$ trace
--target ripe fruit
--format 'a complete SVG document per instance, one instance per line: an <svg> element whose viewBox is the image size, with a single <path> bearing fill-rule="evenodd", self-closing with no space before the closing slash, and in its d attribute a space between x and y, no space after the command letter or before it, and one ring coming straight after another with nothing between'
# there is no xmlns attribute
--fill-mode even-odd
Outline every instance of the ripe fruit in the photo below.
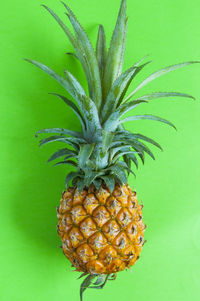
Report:
<svg viewBox="0 0 200 301"><path fill-rule="evenodd" d="M138 203L136 195L128 185L121 186L116 184L112 194L105 184L98 191L92 184L88 189L85 188L80 194L76 188L70 188L63 193L60 206L57 208L58 216L58 233L62 241L63 252L70 261L76 270L95 275L102 274L112 274L130 267L134 264L139 257L144 241L144 225L142 219L142 206Z"/></svg>
<svg viewBox="0 0 200 301"><path fill-rule="evenodd" d="M127 24L126 9L126 0L122 0L117 22L111 40L109 50L107 50L105 33L102 24L99 28L95 51L84 30L69 7L63 3L75 34L74 36L69 29L52 10L44 6L54 18L61 27L73 46L75 52L74 56L82 65L88 84L88 96L85 90L73 75L68 71L64 70L64 76L61 76L48 67L34 60L27 60L41 69L57 81L70 95L74 101L70 100L65 96L54 93L53 94L65 102L68 107L73 110L80 122L80 132L62 128L54 128L41 130L36 134L52 133L57 135L40 140L40 145L56 142L63 142L65 147L58 150L50 157L49 162L63 157L64 159L54 165L64 164L73 166L76 170L69 173L66 178L66 184L67 190L63 193L58 211L58 232L61 238L63 251L76 269L84 273L80 277L88 275L83 282L80 289L81 298L86 287L103 288L107 280L114 279L117 272L130 267L136 262L143 246L144 226L142 219L142 207L138 202L136 196L127 183L127 175L134 174L131 163L138 167L138 156L143 163L146 154L154 158L153 153L145 143L149 143L161 149L160 145L155 140L138 133L132 133L124 128L124 123L135 120L146 119L158 121L169 125L175 128L173 124L165 119L152 115L134 115L127 117L122 117L137 106L144 104L153 99L165 97L181 97L194 98L190 95L177 92L156 92L136 97L136 93L144 86L153 80L169 72L197 62L192 61L170 66L153 73L140 83L131 93L126 96L130 84L149 62L144 63L145 57L136 63L126 71L122 71L126 41Z"/></svg>

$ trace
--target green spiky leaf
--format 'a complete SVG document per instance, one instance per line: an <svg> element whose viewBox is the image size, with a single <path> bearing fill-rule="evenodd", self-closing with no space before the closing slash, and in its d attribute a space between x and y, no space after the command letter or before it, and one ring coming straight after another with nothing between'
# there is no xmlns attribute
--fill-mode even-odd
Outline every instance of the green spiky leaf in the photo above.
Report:
<svg viewBox="0 0 200 301"><path fill-rule="evenodd" d="M71 158L73 157L74 159L77 155L77 152L74 151L66 148L62 148L64 149L60 149L53 154L48 160L47 162L50 162L64 156L70 156Z"/></svg>
<svg viewBox="0 0 200 301"><path fill-rule="evenodd" d="M128 103L122 105L112 113L106 121L104 125L103 125L105 130L111 129L109 130L114 131L115 131L120 123L120 118L126 113L136 107L140 104L142 103L146 103L148 101L142 100L135 100Z"/></svg>
<svg viewBox="0 0 200 301"><path fill-rule="evenodd" d="M78 57L75 53L71 52L67 52L66 54L73 57L78 60L80 59Z"/></svg>
<svg viewBox="0 0 200 301"><path fill-rule="evenodd" d="M112 273L114 274L109 274L109 276L108 280L111 280L112 281L116 279L117 275L116 273Z"/></svg>
<svg viewBox="0 0 200 301"><path fill-rule="evenodd" d="M115 187L115 182L114 177L110 176L101 176L101 177L104 181L108 188L110 189L111 193L112 193Z"/></svg>
<svg viewBox="0 0 200 301"><path fill-rule="evenodd" d="M131 173L136 177L135 173L132 171L124 161L119 161L116 163L116 167L117 166L120 168L122 168L128 171L128 173Z"/></svg>
<svg viewBox="0 0 200 301"><path fill-rule="evenodd" d="M123 169L117 165L112 165L112 166L107 169L107 170L111 171L111 173L120 179L120 180L123 184L127 184L127 178L125 173Z"/></svg>
<svg viewBox="0 0 200 301"><path fill-rule="evenodd" d="M79 175L79 173L77 172L72 172L68 173L68 175L66 176L65 183L67 188L68 188L70 181L74 179L75 177Z"/></svg>
<svg viewBox="0 0 200 301"><path fill-rule="evenodd" d="M121 96L126 88L128 83L133 76L133 75L136 71L137 68L136 67L132 67L125 72L120 75L113 84L106 98L105 103L102 109L101 113L101 117L102 121L105 121L109 115L110 115L117 106Z"/></svg>
<svg viewBox="0 0 200 301"><path fill-rule="evenodd" d="M85 164L86 166L87 161L90 157L94 148L95 145L93 144L83 144L80 146L80 150L78 156L78 160L79 166L82 168Z"/></svg>
<svg viewBox="0 0 200 301"><path fill-rule="evenodd" d="M112 154L112 159L114 155L119 151L124 151L122 152L129 151L129 148L132 147L131 143L128 143L128 141L125 141L121 140L123 141L118 141L114 142L111 144Z"/></svg>
<svg viewBox="0 0 200 301"><path fill-rule="evenodd" d="M79 103L79 100L80 96L85 95L85 91L84 90L75 78L69 72L65 71L67 76L66 77L65 79L58 74L50 68L43 64L37 61L28 59L24 59L27 61L33 64L42 70L49 75L54 79L62 86L63 86L70 95Z"/></svg>
<svg viewBox="0 0 200 301"><path fill-rule="evenodd" d="M120 120L119 124L130 121L139 120L145 119L146 120L153 120L165 123L169 125L175 129L176 129L175 124L174 126L171 122L157 116L151 115L133 115L135 116L131 116L121 120Z"/></svg>
<svg viewBox="0 0 200 301"><path fill-rule="evenodd" d="M98 283L99 281L100 285L90 286L90 288L99 289L103 289L103 288L105 285L109 277L109 274L105 275L101 274L103 275L96 276L98 277L96 282L94 283Z"/></svg>
<svg viewBox="0 0 200 301"><path fill-rule="evenodd" d="M78 177L77 178L76 184L79 192L81 192L84 188L85 186L84 179L82 179Z"/></svg>
<svg viewBox="0 0 200 301"><path fill-rule="evenodd" d="M196 63L200 63L197 61L192 61L190 62L180 63L180 64L169 66L158 71L152 74L148 77L141 83L138 86L133 92L129 94L125 100L126 101L127 101L137 92L143 87L150 82L159 77L165 74L178 69L182 68L182 67Z"/></svg>
<svg viewBox="0 0 200 301"><path fill-rule="evenodd" d="M68 12L68 14L67 14L75 32L77 39L79 42L84 52L85 60L86 60L90 76L89 84L90 96L91 98L95 103L98 109L101 105L102 93L101 86L101 82L98 64L94 50L90 41L87 36L87 35L78 21L70 8L63 2L62 2Z"/></svg>
<svg viewBox="0 0 200 301"><path fill-rule="evenodd" d="M81 63L87 78L89 90L91 90L92 83L91 85L92 79L89 68L88 63L85 57L85 55L80 43L79 44L79 40L74 37L68 28L62 21L51 9L44 5L43 6L54 18L63 30L67 36L73 46L76 55Z"/></svg>
<svg viewBox="0 0 200 301"><path fill-rule="evenodd" d="M99 178L94 180L93 179L93 184L94 184L97 190L98 192L102 184L102 180Z"/></svg>
<svg viewBox="0 0 200 301"><path fill-rule="evenodd" d="M140 99L149 100L160 98L171 97L177 97L190 98L195 100L196 99L192 96L188 94L177 92L153 92L155 93L148 94L140 97Z"/></svg>
<svg viewBox="0 0 200 301"><path fill-rule="evenodd" d="M83 139L83 137L82 133L73 131L67 129L61 128L51 128L47 129L43 129L36 132L36 135L43 133L52 133L66 135L74 137Z"/></svg>
<svg viewBox="0 0 200 301"><path fill-rule="evenodd" d="M124 162L126 163L129 169L131 169L131 159L126 155L128 154L124 154L123 157ZM130 173L128 170L128 175L129 177L129 173Z"/></svg>
<svg viewBox="0 0 200 301"><path fill-rule="evenodd" d="M119 114L119 117L117 118L121 118L122 116L136 107L140 104L142 103L146 103L148 102L147 100L137 99L138 100L134 100L124 104L119 107L115 112L115 113Z"/></svg>
<svg viewBox="0 0 200 301"><path fill-rule="evenodd" d="M137 152L138 152L138 156L139 156L143 164L144 164L144 160L145 160L144 156L144 152L142 148L137 144L136 143L132 143L131 147ZM128 154L128 156L131 156L131 154Z"/></svg>
<svg viewBox="0 0 200 301"><path fill-rule="evenodd" d="M85 290L89 287L93 280L96 276L97 275L88 275L84 280L81 285L80 290L80 297L81 301L83 301L83 294Z"/></svg>
<svg viewBox="0 0 200 301"><path fill-rule="evenodd" d="M150 61L138 67L138 62L132 67L123 73L116 79L111 88L107 97L106 98L105 103L102 109L101 116L101 121L105 121L112 112L123 103L123 99L125 94L128 89L128 88L132 81L135 77L146 65L150 63Z"/></svg>
<svg viewBox="0 0 200 301"><path fill-rule="evenodd" d="M139 66L139 64L147 57L143 57L145 58L140 59L134 66L136 69L132 76L126 84L125 89L124 87L123 93L122 93L118 102L118 105L116 106L122 105L120 104L125 102L124 98L129 87L133 80L139 72L143 70L144 67L148 65L148 64L152 62L150 61L149 61Z"/></svg>
<svg viewBox="0 0 200 301"><path fill-rule="evenodd" d="M118 16L117 21L112 37L107 57L104 76L103 81L103 97L105 100L111 88L113 83L116 79L121 73L123 64L125 48L126 41L127 27L126 6L126 0L122 0L120 10Z"/></svg>
<svg viewBox="0 0 200 301"><path fill-rule="evenodd" d="M134 151L128 150L130 151L125 151L119 152L114 156L112 160L114 163L120 158L127 154L129 154L133 152Z"/></svg>
<svg viewBox="0 0 200 301"><path fill-rule="evenodd" d="M85 143L85 140L80 138L77 138L65 137L61 135L56 135L58 136L52 136L41 140L40 142L40 146L53 142L62 142L72 145L77 151L78 149L78 147L80 143Z"/></svg>
<svg viewBox="0 0 200 301"><path fill-rule="evenodd" d="M109 131L103 130L102 131L102 150L103 154L106 153L112 142L114 135L114 133Z"/></svg>
<svg viewBox="0 0 200 301"><path fill-rule="evenodd" d="M139 145L143 150L145 152L154 160L155 160L155 158L153 154L149 148L147 146L140 142L136 140L135 139L133 144L135 147L135 144Z"/></svg>
<svg viewBox="0 0 200 301"><path fill-rule="evenodd" d="M101 79L102 80L103 78L105 66L107 53L106 48L106 38L104 29L102 25L99 26L97 41L96 44L96 55L99 67L99 68Z"/></svg>
<svg viewBox="0 0 200 301"><path fill-rule="evenodd" d="M76 279L81 279L81 278L86 276L87 275L89 274L86 272L83 273L81 273L81 275Z"/></svg>
<svg viewBox="0 0 200 301"><path fill-rule="evenodd" d="M104 283L106 276L106 274L101 274L99 275L98 275L97 279L94 283L94 285L98 285Z"/></svg>
<svg viewBox="0 0 200 301"><path fill-rule="evenodd" d="M130 159L135 165L137 169L138 167L138 162L137 158L134 153L130 153L126 155L129 159L130 157Z"/></svg>
<svg viewBox="0 0 200 301"><path fill-rule="evenodd" d="M98 173L94 171L92 171L90 172L85 174L85 176L84 180L85 186L89 186L95 179L98 175Z"/></svg>
<svg viewBox="0 0 200 301"><path fill-rule="evenodd" d="M101 126L99 118L97 109L95 103L87 96L82 96L82 101L83 107L82 109L84 113L84 115L87 121L87 138L88 142L97 141L99 138L99 131L101 130Z"/></svg>
<svg viewBox="0 0 200 301"><path fill-rule="evenodd" d="M62 164L66 165L70 165L76 168L77 168L77 163L71 160L65 160L67 161L63 161L55 163L53 166L64 165Z"/></svg>
<svg viewBox="0 0 200 301"><path fill-rule="evenodd" d="M163 149L160 145L159 143L158 143L154 140L150 138L140 134L132 134L131 132L127 131L120 131L122 132L117 132L115 136L116 141L117 140L122 139L122 140L126 139L131 140L140 139L152 144L157 147L161 150L163 150Z"/></svg>
<svg viewBox="0 0 200 301"><path fill-rule="evenodd" d="M86 123L83 116L82 115L80 111L76 105L70 100L63 96L56 93L49 93L56 96L63 100L74 112L80 121L80 122L82 126L83 132L86 130Z"/></svg>

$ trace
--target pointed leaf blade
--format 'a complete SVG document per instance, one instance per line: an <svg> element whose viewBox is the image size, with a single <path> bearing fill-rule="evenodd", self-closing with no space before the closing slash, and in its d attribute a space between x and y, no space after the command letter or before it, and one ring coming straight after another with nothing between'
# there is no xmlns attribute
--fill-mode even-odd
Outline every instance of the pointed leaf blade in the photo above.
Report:
<svg viewBox="0 0 200 301"><path fill-rule="evenodd" d="M96 55L99 67L100 72L101 80L103 79L104 72L106 60L107 51L106 50L106 38L104 28L101 24L99 27L99 28L97 40L96 45Z"/></svg>
<svg viewBox="0 0 200 301"><path fill-rule="evenodd" d="M67 36L69 40L73 46L74 50L75 50L75 54L78 58L81 63L89 83L91 80L87 63L85 59L84 53L81 46L79 42L72 34L68 28L56 14L49 8L45 5L42 5L53 17L63 30Z"/></svg>
<svg viewBox="0 0 200 301"><path fill-rule="evenodd" d="M81 168L85 165L87 161L90 157L94 148L95 144L84 144L80 146L80 150L78 155L78 159L79 165Z"/></svg>
<svg viewBox="0 0 200 301"><path fill-rule="evenodd" d="M83 294L85 290L89 287L93 280L96 276L97 275L88 275L84 280L81 285L80 290L80 297L81 301L83 301Z"/></svg>
<svg viewBox="0 0 200 301"><path fill-rule="evenodd" d="M64 2L62 2L69 14L68 15L70 21L73 27L78 40L84 52L85 57L90 75L90 81L89 79L90 87L89 85L90 91L90 96L91 98L95 103L98 109L101 105L101 100L102 96L101 91L101 82L98 64L94 50L90 41L87 35L80 24L71 10Z"/></svg>
<svg viewBox="0 0 200 301"><path fill-rule="evenodd" d="M136 71L136 67L132 66L134 67L132 67L123 73L116 79L111 88L105 101L104 105L102 109L101 116L102 121L105 121L109 115L114 111L117 106L121 96L126 88L128 83L133 76L133 75Z"/></svg>
<svg viewBox="0 0 200 301"><path fill-rule="evenodd" d="M106 121L103 126L104 126L104 130L108 130L109 129L114 132L117 128L120 123L120 119L123 115L137 106L142 103L148 102L144 100L135 100L130 102L129 102L123 105L122 105L110 115Z"/></svg>
<svg viewBox="0 0 200 301"><path fill-rule="evenodd" d="M126 8L126 0L122 0L121 5L116 24L112 37L107 57L104 76L103 83L103 98L105 99L107 96L113 83L120 74L121 74L123 61L124 59L125 46L126 42L127 25Z"/></svg>
<svg viewBox="0 0 200 301"><path fill-rule="evenodd" d="M76 172L70 172L66 177L65 182L67 189L69 186L70 181L78 175L78 173Z"/></svg>
<svg viewBox="0 0 200 301"><path fill-rule="evenodd" d="M78 189L79 193L83 191L81 190L83 190L85 186L84 179L77 178L76 184Z"/></svg>
<svg viewBox="0 0 200 301"><path fill-rule="evenodd" d="M117 132L115 136L116 139L120 139L131 140L140 139L150 143L157 147L161 150L163 150L159 143L158 143L154 140L150 138L140 134L134 134L128 131L119 131L121 132Z"/></svg>
<svg viewBox="0 0 200 301"><path fill-rule="evenodd" d="M50 128L48 129L44 129L37 131L36 136L37 134L46 133L54 133L66 135L78 138L83 138L82 134L80 132L72 131L67 129L61 128Z"/></svg>
<svg viewBox="0 0 200 301"><path fill-rule="evenodd" d="M97 276L97 280L95 281L94 285L98 285L103 283L105 281L106 275L107 274L101 274Z"/></svg>
<svg viewBox="0 0 200 301"><path fill-rule="evenodd" d="M48 163L61 157L64 156L70 155L72 157L76 157L77 153L77 152L71 150L66 148L62 148L64 149L60 149L57 151L49 158L47 162L48 162Z"/></svg>
<svg viewBox="0 0 200 301"><path fill-rule="evenodd" d="M127 178L125 173L123 169L116 165L114 165L108 168L108 171L109 169L112 173L113 174L118 177L123 184L127 184Z"/></svg>
<svg viewBox="0 0 200 301"><path fill-rule="evenodd" d="M82 101L82 110L84 115L86 119L87 129L87 137L88 141L94 141L98 136L99 130L101 130L101 126L97 109L95 103L87 96L82 96L81 103Z"/></svg>
<svg viewBox="0 0 200 301"><path fill-rule="evenodd" d="M59 75L50 68L43 64L37 61L33 60L25 59L27 61L33 64L42 70L49 75L54 79L62 86L63 86L68 93L76 100L80 108L81 103L80 102L80 98L84 95L86 95L84 90L80 84L70 72L66 71L65 72L66 77L65 79Z"/></svg>
<svg viewBox="0 0 200 301"><path fill-rule="evenodd" d="M53 142L63 142L68 144L75 148L75 150L78 150L79 148L79 144L81 143L85 143L85 140L78 138L70 138L62 136L56 135L58 136L52 136L41 140L39 146L40 146Z"/></svg>
<svg viewBox="0 0 200 301"><path fill-rule="evenodd" d="M132 152L130 149L129 151L125 151L119 152L113 157L113 161L115 162L121 157L127 154L131 154Z"/></svg>
<svg viewBox="0 0 200 301"><path fill-rule="evenodd" d="M149 100L160 98L169 97L177 97L190 98L195 100L196 99L192 96L188 94L177 92L153 92L155 93L148 94L140 97L140 99Z"/></svg>
<svg viewBox="0 0 200 301"><path fill-rule="evenodd" d="M62 164L70 165L76 168L77 168L77 163L71 160L66 160L68 161L63 161L55 163L53 166L64 165Z"/></svg>
<svg viewBox="0 0 200 301"><path fill-rule="evenodd" d="M93 180L93 184L94 184L97 190L98 192L102 184L102 180L100 178L96 178L98 179Z"/></svg>
<svg viewBox="0 0 200 301"><path fill-rule="evenodd" d="M155 158L153 154L149 148L147 146L140 142L136 140L135 139L133 143L135 146L135 144L140 146L143 150L145 152L154 160L155 160Z"/></svg>
<svg viewBox="0 0 200 301"><path fill-rule="evenodd" d="M149 101L141 99L136 99L138 100L134 100L125 104L121 105L116 112L119 112L119 118L120 118L126 113L138 106L138 105L142 103L146 103Z"/></svg>
<svg viewBox="0 0 200 301"><path fill-rule="evenodd" d="M113 177L111 176L101 176L101 177L104 181L108 188L110 189L111 193L112 193L115 187L115 181Z"/></svg>
<svg viewBox="0 0 200 301"><path fill-rule="evenodd" d="M86 127L84 118L83 117L80 111L76 105L70 100L63 96L56 93L49 93L56 96L64 101L74 112L78 118L82 126L83 131L85 131L85 127Z"/></svg>
<svg viewBox="0 0 200 301"><path fill-rule="evenodd" d="M135 173L130 169L124 161L119 161L116 163L116 167L117 166L120 168L122 168L126 170L130 173L131 173L136 177Z"/></svg>
<svg viewBox="0 0 200 301"><path fill-rule="evenodd" d="M141 83L139 85L133 92L129 94L125 101L129 100L131 97L143 87L150 82L159 77L165 74L175 70L179 69L188 65L190 65L196 63L200 63L197 61L189 61L191 62L187 62L174 65L170 66L169 66L158 71L152 74L148 77Z"/></svg>
<svg viewBox="0 0 200 301"><path fill-rule="evenodd" d="M153 120L165 123L169 125L175 129L176 129L175 125L174 125L169 121L168 121L165 119L161 118L157 116L151 115L136 115L128 117L124 119L123 119L119 122L120 124L126 122L136 120L140 120L144 119L149 120Z"/></svg>
<svg viewBox="0 0 200 301"><path fill-rule="evenodd" d="M127 157L130 158L131 162L132 160L135 165L138 170L138 161L134 153L132 151L132 154L127 154Z"/></svg>
<svg viewBox="0 0 200 301"><path fill-rule="evenodd" d="M126 155L128 154L124 154L123 157L124 162L126 163L129 169L131 169L131 159ZM130 173L128 170L128 175L129 177L129 173Z"/></svg>
<svg viewBox="0 0 200 301"><path fill-rule="evenodd" d="M89 173L85 174L84 183L85 181L85 186L88 186L94 181L98 174L97 172L92 171Z"/></svg>
<svg viewBox="0 0 200 301"><path fill-rule="evenodd" d="M154 140L150 138L140 134L133 134L134 137L148 142L152 144L158 148L163 151L163 149L159 143L158 143Z"/></svg>
<svg viewBox="0 0 200 301"><path fill-rule="evenodd" d="M106 153L109 147L112 142L114 135L114 133L109 131L103 130L102 131L102 152L105 153Z"/></svg>
<svg viewBox="0 0 200 301"><path fill-rule="evenodd" d="M124 98L129 87L133 80L140 71L142 71L144 67L148 65L148 64L152 62L150 61L149 61L139 66L138 66L140 62L144 60L145 58L145 57L143 58L139 61L137 63L136 62L134 66L136 69L132 76L128 81L119 99L118 104L117 106L121 105L120 104L125 102Z"/></svg>

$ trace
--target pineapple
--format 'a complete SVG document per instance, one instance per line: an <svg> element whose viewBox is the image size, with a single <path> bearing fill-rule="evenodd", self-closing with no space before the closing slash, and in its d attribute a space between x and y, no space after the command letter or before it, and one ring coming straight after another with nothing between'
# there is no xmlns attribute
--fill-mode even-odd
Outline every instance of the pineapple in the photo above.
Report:
<svg viewBox="0 0 200 301"><path fill-rule="evenodd" d="M139 105L144 104L153 99L164 97L181 97L194 98L189 94L175 92L154 92L137 98L136 94L141 88L153 80L169 72L197 62L193 61L170 66L153 73L141 82L132 92L127 95L127 91L131 83L135 78L150 62L143 58L126 71L122 71L125 50L127 29L126 0L122 0L115 28L110 43L109 51L107 50L105 33L102 24L99 28L95 50L82 27L69 7L63 3L75 34L74 36L69 29L50 8L44 6L61 27L73 46L75 53L72 54L78 59L82 66L88 83L88 94L70 71L64 70L65 75L61 76L48 67L34 60L25 59L38 67L55 79L69 94L73 101L62 95L53 93L57 97L63 100L69 108L73 110L80 122L80 132L62 128L55 128L40 130L37 134L51 133L55 135L40 140L40 146L53 142L63 142L63 148L59 149L49 158L48 162L63 158L54 165L66 164L70 165L75 169L66 175L66 189L62 195L60 205L57 209L58 221L58 233L62 241L62 248L65 255L71 262L74 268L86 277L81 286L81 301L83 293L87 287L102 288L108 280L115 279L116 273L132 266L138 259L144 243L144 234L145 226L143 222L142 208L137 199L136 192L131 189L127 182L127 176L131 173L135 175L132 164L137 168L139 158L143 163L146 154L154 158L153 153L145 143L152 144L162 150L161 146L154 140L138 133L132 133L124 128L124 122L145 119L159 121L175 128L171 122L154 115L132 115L128 117L124 115Z"/></svg>

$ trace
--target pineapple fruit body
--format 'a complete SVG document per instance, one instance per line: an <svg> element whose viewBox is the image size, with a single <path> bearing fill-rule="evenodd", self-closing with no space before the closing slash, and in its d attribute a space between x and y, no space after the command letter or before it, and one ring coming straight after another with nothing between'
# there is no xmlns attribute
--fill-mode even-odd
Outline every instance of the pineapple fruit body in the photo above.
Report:
<svg viewBox="0 0 200 301"><path fill-rule="evenodd" d="M69 259L76 270L91 274L112 274L130 267L136 262L142 249L145 228L143 223L142 212L142 207L138 202L136 194L128 185L116 185L112 193L104 184L98 192L92 184L88 189L85 188L80 194L77 189L71 188L63 192L60 204L57 208L58 216L58 233L62 241L62 246L65 256Z"/></svg>

